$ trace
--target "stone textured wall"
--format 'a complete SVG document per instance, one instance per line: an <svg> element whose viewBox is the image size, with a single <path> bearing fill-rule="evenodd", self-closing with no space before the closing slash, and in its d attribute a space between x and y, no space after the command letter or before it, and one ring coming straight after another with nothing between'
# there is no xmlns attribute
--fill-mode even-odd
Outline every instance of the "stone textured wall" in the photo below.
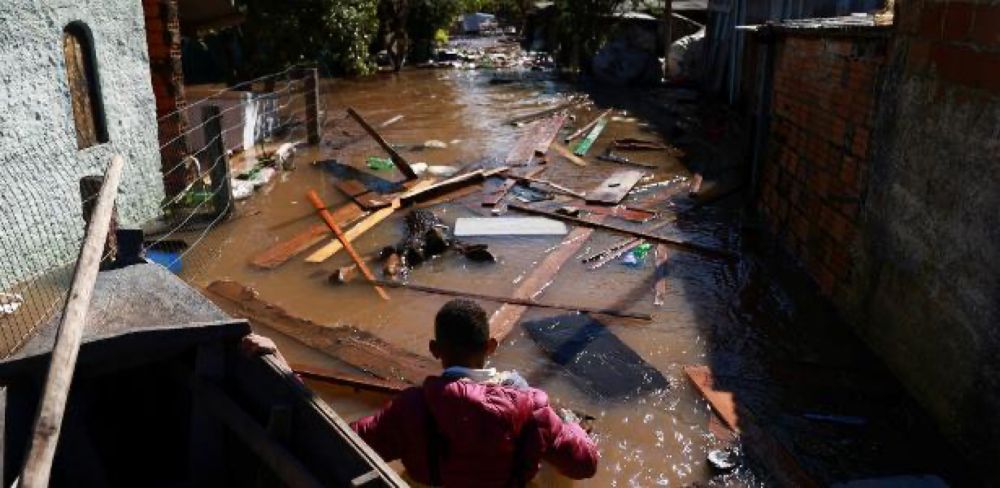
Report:
<svg viewBox="0 0 1000 488"><path fill-rule="evenodd" d="M815 280L824 294L832 298L843 295L853 284L851 248L858 241L862 196L865 191L876 100L876 82L881 75L887 41L883 38L781 36L775 50L771 124L767 158L762 166L760 207L772 232Z"/></svg>
<svg viewBox="0 0 1000 488"><path fill-rule="evenodd" d="M156 216L163 194L154 110L141 2L130 0L22 0L0 2L0 97L0 207L0 290L26 274L40 272L54 262L74 258L83 229L78 181L83 175L102 174L113 154L120 153L128 161L119 198L119 216L124 225L134 225ZM78 151L62 48L63 28L74 20L86 23L92 34L110 142Z"/></svg>
<svg viewBox="0 0 1000 488"><path fill-rule="evenodd" d="M1000 219L1000 3L993 1L955 2L914 0L897 2L896 31L890 51L876 127L872 169L865 207L857 272L859 283L843 303L867 340L956 441L995 480L995 461L1000 459Z"/></svg>

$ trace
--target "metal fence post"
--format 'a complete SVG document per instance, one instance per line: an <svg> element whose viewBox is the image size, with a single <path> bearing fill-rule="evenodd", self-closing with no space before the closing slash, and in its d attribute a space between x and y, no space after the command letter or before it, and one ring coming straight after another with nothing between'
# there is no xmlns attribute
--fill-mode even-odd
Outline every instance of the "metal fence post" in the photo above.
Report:
<svg viewBox="0 0 1000 488"><path fill-rule="evenodd" d="M219 218L227 216L232 210L233 197L230 178L230 169L222 132L221 113L219 107L212 105L207 105L202 108L202 118L204 125L203 131L206 144L203 154L202 168L208 165L211 182L212 200L215 217Z"/></svg>

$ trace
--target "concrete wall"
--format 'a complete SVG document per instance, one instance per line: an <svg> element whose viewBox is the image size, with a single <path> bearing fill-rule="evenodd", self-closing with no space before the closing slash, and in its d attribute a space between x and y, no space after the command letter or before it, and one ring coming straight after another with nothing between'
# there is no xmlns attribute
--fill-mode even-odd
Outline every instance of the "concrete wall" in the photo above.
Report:
<svg viewBox="0 0 1000 488"><path fill-rule="evenodd" d="M771 230L866 341L936 419L943 430L984 473L992 473L1000 456L1000 295L1000 5L994 0L965 3L918 0L897 3L896 24L890 38L880 39L856 35L828 37L783 37L778 40L768 154L761 169L760 209Z"/></svg>
<svg viewBox="0 0 1000 488"><path fill-rule="evenodd" d="M73 259L83 231L78 184L80 176L102 173L113 154L120 153L128 161L118 202L120 219L126 225L135 225L156 215L163 194L153 98L141 2L134 0L11 0L0 2L0 114L0 254L0 291L28 273L40 272L55 263ZM110 142L78 151L62 47L63 28L72 21L83 21L92 33Z"/></svg>
<svg viewBox="0 0 1000 488"><path fill-rule="evenodd" d="M1000 459L1000 219L1000 3L980 0L971 2L897 1L896 31L890 51L873 144L871 181L866 199L857 266L859 284L843 302L865 338L957 442L996 480L996 460Z"/></svg>

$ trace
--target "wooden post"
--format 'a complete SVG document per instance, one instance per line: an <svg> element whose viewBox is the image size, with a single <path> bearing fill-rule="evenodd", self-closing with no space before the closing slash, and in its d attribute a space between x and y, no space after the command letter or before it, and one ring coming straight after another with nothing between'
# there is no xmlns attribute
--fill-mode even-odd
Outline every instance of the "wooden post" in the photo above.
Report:
<svg viewBox="0 0 1000 488"><path fill-rule="evenodd" d="M212 200L214 211L214 216L221 219L231 213L233 209L233 199L230 176L230 169L222 132L221 115L219 107L212 105L206 105L202 109L204 139L208 145L203 151L202 170L208 166L211 182Z"/></svg>
<svg viewBox="0 0 1000 488"><path fill-rule="evenodd" d="M304 90L305 92L307 139L309 144L319 144L321 140L319 118L319 81L318 70L315 68L302 69L302 76L305 86Z"/></svg>
<svg viewBox="0 0 1000 488"><path fill-rule="evenodd" d="M48 486L52 463L58 440L81 341L87 313L96 280L104 243L109 230L115 200L125 162L121 156L115 155L109 166L91 218L76 266L74 277L63 312L51 356L51 361L30 442L28 454L21 477L21 486L27 488L44 488Z"/></svg>
<svg viewBox="0 0 1000 488"><path fill-rule="evenodd" d="M361 126L389 155L392 161L397 168L406 178L411 180L417 178L417 176L406 159L397 152L361 115L352 108L348 108L347 111L350 116L361 125Z"/></svg>
<svg viewBox="0 0 1000 488"><path fill-rule="evenodd" d="M82 214L86 224L85 231L89 228L92 215L97 203L100 191L104 181L104 178L100 176L86 176L80 179L80 190L82 205ZM117 211L113 206L109 223L109 229L104 242L104 246L102 251L100 269L108 269L113 265L117 258L118 251L117 240Z"/></svg>

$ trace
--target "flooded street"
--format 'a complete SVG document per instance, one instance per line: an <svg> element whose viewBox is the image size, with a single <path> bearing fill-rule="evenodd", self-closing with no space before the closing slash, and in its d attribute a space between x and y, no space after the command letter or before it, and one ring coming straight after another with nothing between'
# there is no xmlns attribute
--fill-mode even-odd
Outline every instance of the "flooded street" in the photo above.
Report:
<svg viewBox="0 0 1000 488"><path fill-rule="evenodd" d="M666 225L659 234L742 253L741 259L731 262L670 250L665 304L653 306L654 265L651 254L638 268L614 262L594 271L576 259L568 261L541 297L546 301L651 313L652 322L599 317L608 330L668 380L669 388L617 398L602 398L582 388L518 326L505 341L489 365L519 371L532 385L547 391L553 402L597 417L596 432L602 458L597 476L579 486L683 486L701 481L736 486L766 483L768 477L741 467L722 475L706 461L708 451L723 444L710 430L711 409L682 371L686 365L708 365L715 371L718 387L733 392L738 404L752 408L758 420L820 482L897 472L916 466L948 465L920 429L907 401L880 366L808 289L775 277L783 265L744 251L755 233L743 216L736 198L694 210L686 195L691 172L677 159L657 151L629 153L631 158L658 168L641 183L673 181L630 198L627 203L679 215L675 225ZM233 279L258 290L261 298L321 324L355 326L411 351L426 355L435 312L449 298L390 288L391 301L383 302L367 284L329 285L326 277L350 260L344 252L321 264L306 263L300 256L273 270L258 270L248 264L254 254L319 222L304 195L314 188L331 207L346 201L323 170L309 163L330 158L363 169L367 156L385 156L369 137L338 151L329 144L363 132L343 114L351 106L375 125L402 114L403 119L380 132L412 162L459 166L502 161L524 130L505 121L564 102L577 89L545 78L509 84L492 84L489 72L451 70L416 70L359 81L327 80L322 88L327 116L324 145L298 153L298 167L239 206L235 219L207 235L182 275L200 287L220 279ZM563 237L492 237L467 240L487 244L500 261L495 264L476 264L450 253L414 268L408 277L410 283L507 296ZM631 110L642 94L622 91L592 94L598 106L578 112L578 126L608 107L617 111L590 154L602 154L611 140L626 137L663 140L672 128ZM542 177L581 192L588 190L622 166L589 158L589 167L577 167L551 151ZM352 421L382 405L386 397L310 383L345 418ZM398 241L405 230L401 211L354 242L359 253L369 254ZM487 216L478 191L462 199L429 208L450 227L458 217ZM290 362L337 368L336 361L281 336L275 337ZM866 428L804 420L805 413L864 417ZM622 237L597 230L584 246L578 257L609 247ZM553 310L531 309L524 320L561 314ZM448 143L446 149L413 149L432 139ZM661 98L650 95L648 105L669 114ZM385 179L402 179L394 170L377 172ZM907 421L917 425L905 440ZM696 149L691 158L714 153ZM490 314L500 305L482 303Z"/></svg>

